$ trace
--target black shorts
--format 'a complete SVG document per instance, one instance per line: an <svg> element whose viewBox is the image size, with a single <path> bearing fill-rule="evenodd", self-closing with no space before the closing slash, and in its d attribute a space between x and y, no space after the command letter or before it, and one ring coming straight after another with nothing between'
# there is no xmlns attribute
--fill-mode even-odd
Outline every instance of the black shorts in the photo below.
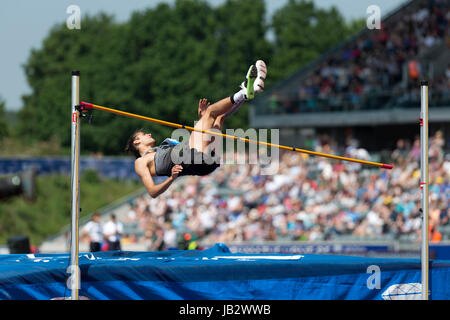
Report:
<svg viewBox="0 0 450 320"><path fill-rule="evenodd" d="M175 161L172 160L171 170L174 165L179 164L184 168L178 176L194 175L201 176L207 175L211 173L217 169L220 165L220 159L216 158L213 151L211 155L201 152L194 148L189 148L189 146L185 144L181 144L174 147L172 152L176 152L174 156ZM185 157L185 152L189 152L189 156Z"/></svg>

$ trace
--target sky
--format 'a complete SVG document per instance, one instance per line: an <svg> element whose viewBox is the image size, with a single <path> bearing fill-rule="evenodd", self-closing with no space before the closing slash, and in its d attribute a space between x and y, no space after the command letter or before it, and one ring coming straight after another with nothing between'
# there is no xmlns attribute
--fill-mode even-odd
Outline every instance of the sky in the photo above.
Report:
<svg viewBox="0 0 450 320"><path fill-rule="evenodd" d="M23 66L26 62L32 49L39 49L43 40L48 33L51 27L57 23L65 22L69 15L65 12L70 5L78 5L81 10L81 31L84 13L95 14L101 11L114 15L118 22L127 21L133 11L154 7L161 2L173 4L176 0L117 0L113 1L107 0L2 0L0 4L0 39L1 43L0 58L0 96L6 103L6 110L19 110L22 106L21 96L30 92L24 73ZM314 0L316 6L327 9L334 5L347 20L367 17L366 11L367 7L374 4L379 6L381 10L381 17L407 1L405 0ZM270 17L274 12L285 4L289 0L266 0L267 13ZM226 0L206 0L213 6L221 5Z"/></svg>

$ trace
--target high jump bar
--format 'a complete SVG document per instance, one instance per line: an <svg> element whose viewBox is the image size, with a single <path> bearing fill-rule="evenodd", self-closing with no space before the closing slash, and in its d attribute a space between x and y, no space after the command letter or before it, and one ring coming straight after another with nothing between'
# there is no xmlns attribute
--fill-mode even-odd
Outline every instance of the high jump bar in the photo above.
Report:
<svg viewBox="0 0 450 320"><path fill-rule="evenodd" d="M118 110L82 101L80 103L80 111L85 111L82 109L96 109L120 115L138 119L155 123L176 128L180 128L203 133L210 134L236 140L252 143L264 145L271 147L303 153L311 155L358 163L379 167L385 169L392 169L394 165L380 163L334 155L307 150L298 148L280 145L261 141L257 141L249 139L212 131L199 129L192 127L144 116Z"/></svg>

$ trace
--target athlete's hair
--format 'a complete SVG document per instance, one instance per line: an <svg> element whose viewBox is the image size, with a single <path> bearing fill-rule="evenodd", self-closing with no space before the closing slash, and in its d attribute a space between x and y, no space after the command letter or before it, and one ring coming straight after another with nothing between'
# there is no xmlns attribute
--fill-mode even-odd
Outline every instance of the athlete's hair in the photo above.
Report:
<svg viewBox="0 0 450 320"><path fill-rule="evenodd" d="M129 137L125 147L125 152L130 153L132 153L136 158L136 159L140 157L141 156L139 152L134 143L138 134L141 133L145 133L145 129L141 128L137 130Z"/></svg>

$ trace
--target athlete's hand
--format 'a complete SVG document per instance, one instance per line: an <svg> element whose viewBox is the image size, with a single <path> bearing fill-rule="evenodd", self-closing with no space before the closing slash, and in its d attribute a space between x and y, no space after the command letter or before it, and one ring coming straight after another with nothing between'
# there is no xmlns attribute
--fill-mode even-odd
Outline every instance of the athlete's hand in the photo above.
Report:
<svg viewBox="0 0 450 320"><path fill-rule="evenodd" d="M178 176L179 174L183 169L184 168L180 165L175 165L172 169L171 171L172 173L171 177L175 180Z"/></svg>
<svg viewBox="0 0 450 320"><path fill-rule="evenodd" d="M201 118L206 110L209 106L210 104L207 99L204 98L199 100L199 105L198 112L199 118Z"/></svg>

